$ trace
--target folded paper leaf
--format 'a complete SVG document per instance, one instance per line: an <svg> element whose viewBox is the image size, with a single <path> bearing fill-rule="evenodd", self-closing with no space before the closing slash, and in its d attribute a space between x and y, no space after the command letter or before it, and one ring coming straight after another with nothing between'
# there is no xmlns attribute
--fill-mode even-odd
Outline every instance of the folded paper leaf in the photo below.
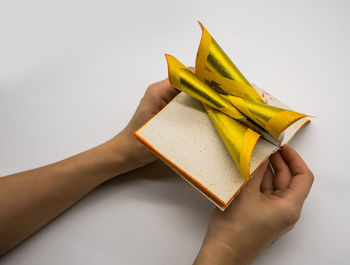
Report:
<svg viewBox="0 0 350 265"><path fill-rule="evenodd" d="M245 115L252 120L277 139L284 130L293 123L302 118L309 116L304 114L268 105L264 103L250 101L250 100L234 96L228 95L225 97L238 109Z"/></svg>
<svg viewBox="0 0 350 265"><path fill-rule="evenodd" d="M235 163L238 169L242 175L245 179L245 180L249 180L250 172L250 161L253 150L260 136L259 134L235 120L229 117L223 113L216 110L205 104L204 103L204 107L216 129L224 143Z"/></svg>
<svg viewBox="0 0 350 265"><path fill-rule="evenodd" d="M246 98L255 101L265 103L261 97L251 85L213 38L211 36L204 26L199 21L202 31L202 35L196 58L195 73L199 78L212 87L216 88L219 93L227 94Z"/></svg>
<svg viewBox="0 0 350 265"><path fill-rule="evenodd" d="M246 181L250 179L250 162L253 150L260 136L276 145L282 142L281 136L283 131L297 121L308 116L304 114L268 105L252 86L211 36L204 26L200 23L202 30L202 36L196 58L195 73L193 73L179 61L174 57L170 55L166 55L168 66L168 70L169 80L172 86L202 102L203 106L235 163L239 171Z"/></svg>
<svg viewBox="0 0 350 265"><path fill-rule="evenodd" d="M167 63L168 61L169 80L172 86L186 93L200 101L220 111L225 113L231 117L235 119L246 119L246 117L235 108L229 101L230 100L224 98L220 95L213 89L207 85L203 82L185 66L179 61L174 57L170 55L166 55Z"/></svg>
<svg viewBox="0 0 350 265"><path fill-rule="evenodd" d="M262 128L261 128L244 115L231 103L229 98L226 98L227 95L217 93L214 88L210 87L201 80L185 66L179 61L175 57L165 54L168 65L168 70L169 80L172 86L185 93L217 110L224 113L230 117L235 119L241 123L263 135L264 133Z"/></svg>

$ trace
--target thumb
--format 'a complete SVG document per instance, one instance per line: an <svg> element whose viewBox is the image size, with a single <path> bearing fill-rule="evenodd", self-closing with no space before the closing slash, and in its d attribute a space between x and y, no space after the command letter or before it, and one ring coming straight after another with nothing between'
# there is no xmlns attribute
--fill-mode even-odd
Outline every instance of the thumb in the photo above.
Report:
<svg viewBox="0 0 350 265"><path fill-rule="evenodd" d="M247 185L253 189L260 190L261 183L264 175L267 169L267 167L269 163L269 159L267 157L258 167L255 171L251 177L251 179Z"/></svg>

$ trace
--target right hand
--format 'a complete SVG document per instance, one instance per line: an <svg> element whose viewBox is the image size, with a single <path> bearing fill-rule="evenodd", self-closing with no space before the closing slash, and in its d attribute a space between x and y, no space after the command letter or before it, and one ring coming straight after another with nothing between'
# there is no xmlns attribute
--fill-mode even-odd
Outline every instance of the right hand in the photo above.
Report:
<svg viewBox="0 0 350 265"><path fill-rule="evenodd" d="M304 201L308 194L313 182L313 174L299 155L289 144L283 146L281 150L272 155L257 171L252 179L234 200L228 208L223 212L217 208L213 213L205 239L201 250L194 264L249 264L256 258L259 253L292 228L299 218Z"/></svg>

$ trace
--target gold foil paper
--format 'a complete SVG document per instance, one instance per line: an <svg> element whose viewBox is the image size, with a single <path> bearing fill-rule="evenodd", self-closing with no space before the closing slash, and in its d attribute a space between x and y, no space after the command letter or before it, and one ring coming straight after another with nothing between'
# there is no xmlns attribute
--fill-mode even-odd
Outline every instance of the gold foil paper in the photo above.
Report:
<svg viewBox="0 0 350 265"><path fill-rule="evenodd" d="M199 21L202 31L202 35L196 58L195 72L198 77L206 83L215 88L216 88L219 93L227 94L249 99L255 101L264 103L264 101L226 54L212 37L203 25Z"/></svg>
<svg viewBox="0 0 350 265"><path fill-rule="evenodd" d="M293 123L302 118L309 116L304 114L268 105L264 103L250 101L250 100L234 96L229 95L225 97L236 107L236 108L253 121L260 126L277 139L283 131Z"/></svg>
<svg viewBox="0 0 350 265"><path fill-rule="evenodd" d="M260 136L274 143L278 142L281 134L285 129L298 120L309 115L267 105L261 97L251 85L200 22L202 30L202 36L196 58L195 73L193 73L179 61L174 57L170 55L166 55L168 66L168 70L169 80L172 86L184 92L203 103L203 106L221 138L240 172L246 181L250 179L250 163L252 152Z"/></svg>
<svg viewBox="0 0 350 265"><path fill-rule="evenodd" d="M229 100L224 98L213 89L207 85L203 82L185 66L179 61L174 57L170 55L165 55L168 63L169 80L172 86L176 88L181 91L186 93L200 101L220 111L225 113L231 117L235 119L245 119L246 117L242 114L231 104Z"/></svg>
<svg viewBox="0 0 350 265"><path fill-rule="evenodd" d="M247 180L249 180L250 174L250 161L253 150L261 134L259 134L237 121L229 117L223 113L216 110L205 104L204 103L204 107L208 114L211 120L229 152L242 176Z"/></svg>

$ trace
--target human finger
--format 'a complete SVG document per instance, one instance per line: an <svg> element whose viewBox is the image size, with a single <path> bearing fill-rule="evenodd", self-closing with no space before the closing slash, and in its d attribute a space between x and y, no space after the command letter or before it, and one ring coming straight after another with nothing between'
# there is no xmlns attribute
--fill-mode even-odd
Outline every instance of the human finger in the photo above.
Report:
<svg viewBox="0 0 350 265"><path fill-rule="evenodd" d="M274 190L274 185L273 181L274 177L274 173L271 167L271 166L270 162L267 167L266 171L262 179L262 180L260 188L261 192L266 193L272 193Z"/></svg>
<svg viewBox="0 0 350 265"><path fill-rule="evenodd" d="M253 174L252 178L248 184L249 187L255 189L260 190L261 183L264 175L266 171L268 164L268 159L262 162L262 163L256 170Z"/></svg>
<svg viewBox="0 0 350 265"><path fill-rule="evenodd" d="M289 183L291 179L291 173L286 162L284 160L279 150L277 152L270 156L271 163L275 172L274 181L273 179L274 183L275 190L285 190L288 186Z"/></svg>
<svg viewBox="0 0 350 265"><path fill-rule="evenodd" d="M284 144L281 149L281 153L289 168L292 175L292 176L296 175L310 172L310 170L307 166L306 164L300 156L289 144Z"/></svg>
<svg viewBox="0 0 350 265"><path fill-rule="evenodd" d="M289 145L282 146L282 154L292 174L292 178L290 183L288 187L292 194L301 202L303 202L309 193L314 180L314 177L311 171L303 160L297 152Z"/></svg>
<svg viewBox="0 0 350 265"><path fill-rule="evenodd" d="M152 114L156 113L171 101L179 92L178 90L172 87L168 79L164 79L164 80L151 84L147 89L144 96L142 100L143 104L142 106L147 108Z"/></svg>
<svg viewBox="0 0 350 265"><path fill-rule="evenodd" d="M150 86L151 87L153 87L153 89L157 95L167 102L168 102L176 96L180 91L173 87L171 85L168 78L165 78L165 79L155 83Z"/></svg>

